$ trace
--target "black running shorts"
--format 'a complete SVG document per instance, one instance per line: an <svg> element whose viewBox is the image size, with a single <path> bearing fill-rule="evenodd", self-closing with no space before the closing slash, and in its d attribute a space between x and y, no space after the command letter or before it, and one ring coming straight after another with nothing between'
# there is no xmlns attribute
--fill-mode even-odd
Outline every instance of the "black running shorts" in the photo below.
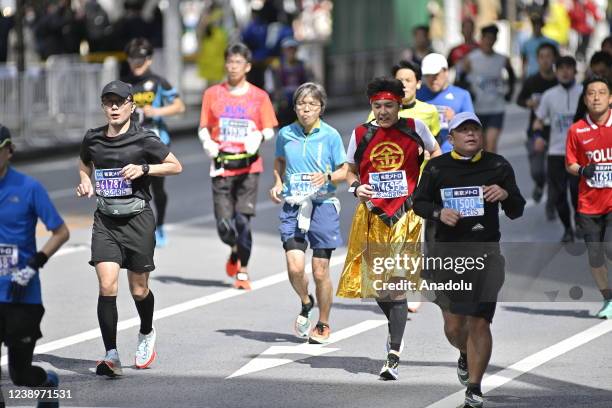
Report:
<svg viewBox="0 0 612 408"><path fill-rule="evenodd" d="M217 220L224 219L233 219L235 211L247 215L255 215L259 174L256 173L225 177L220 176L212 178L212 188L215 216Z"/></svg>
<svg viewBox="0 0 612 408"><path fill-rule="evenodd" d="M40 329L40 324L45 311L44 307L40 304L22 304L0 303L0 341L10 347L14 344L34 342L42 337Z"/></svg>
<svg viewBox="0 0 612 408"><path fill-rule="evenodd" d="M156 222L152 209L147 205L144 211L134 216L119 218L108 216L96 211L94 215L94 222L92 232L91 255L90 265L94 266L99 262L115 262L122 268L135 272L149 272L155 269L154 261L155 237Z"/></svg>
<svg viewBox="0 0 612 408"><path fill-rule="evenodd" d="M605 265L605 257L612 261L612 213L601 215L587 215L578 213L576 218L577 226L583 233L588 252L589 261L590 267L597 268Z"/></svg>

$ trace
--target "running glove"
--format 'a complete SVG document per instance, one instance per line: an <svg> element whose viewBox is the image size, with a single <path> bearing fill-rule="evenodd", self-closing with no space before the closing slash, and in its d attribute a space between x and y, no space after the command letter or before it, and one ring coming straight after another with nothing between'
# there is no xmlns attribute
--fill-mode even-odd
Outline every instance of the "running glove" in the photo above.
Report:
<svg viewBox="0 0 612 408"><path fill-rule="evenodd" d="M263 139L262 132L255 130L250 132L244 140L244 146L246 153L251 154L255 154L258 150L260 146Z"/></svg>
<svg viewBox="0 0 612 408"><path fill-rule="evenodd" d="M596 168L596 164L595 163L591 163L586 166L580 167L578 171L579 175L587 179L591 179L594 176Z"/></svg>
<svg viewBox="0 0 612 408"><path fill-rule="evenodd" d="M39 251L30 259L25 267L14 271L11 276L11 291L12 301L16 303L20 302L25 294L27 286L31 279L36 273L38 269L42 268L49 258L45 253Z"/></svg>

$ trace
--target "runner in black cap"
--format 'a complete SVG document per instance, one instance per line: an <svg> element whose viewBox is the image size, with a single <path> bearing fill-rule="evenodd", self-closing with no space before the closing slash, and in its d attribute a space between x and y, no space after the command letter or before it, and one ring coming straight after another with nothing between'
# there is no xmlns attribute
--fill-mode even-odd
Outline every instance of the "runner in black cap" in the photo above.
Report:
<svg viewBox="0 0 612 408"><path fill-rule="evenodd" d="M149 273L155 268L153 259L155 243L155 220L149 204L151 176L175 175L182 171L181 165L176 158L152 131L146 130L130 119L135 109L131 86L121 81L113 81L104 87L101 97L107 125L87 131L81 146L79 167L80 183L76 188L78 197L92 197L95 193L97 200L97 210L94 215L90 264L95 267L99 283L98 318L106 351L105 357L97 363L96 371L98 375L114 376L122 374L121 365L116 347L117 315L116 300L120 268L127 268L130 288L141 322L135 361L136 368L147 368L156 357L154 346L156 335L153 325L154 297L148 286ZM91 180L91 175L95 175L95 185Z"/></svg>

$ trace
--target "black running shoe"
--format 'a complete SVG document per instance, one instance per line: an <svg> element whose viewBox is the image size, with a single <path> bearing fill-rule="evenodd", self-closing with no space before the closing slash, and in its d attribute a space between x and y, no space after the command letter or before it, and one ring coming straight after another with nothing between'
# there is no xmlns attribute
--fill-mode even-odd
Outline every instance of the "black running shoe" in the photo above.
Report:
<svg viewBox="0 0 612 408"><path fill-rule="evenodd" d="M469 390L466 390L465 397L464 408L482 408L484 405L484 399L482 395L479 395Z"/></svg>
<svg viewBox="0 0 612 408"><path fill-rule="evenodd" d="M541 201L544 191L542 187L538 186L536 186L533 191L532 194L532 198L535 203L539 203Z"/></svg>
<svg viewBox="0 0 612 408"><path fill-rule="evenodd" d="M382 380L397 380L399 375L399 356L393 353L389 353L379 375Z"/></svg>
<svg viewBox="0 0 612 408"><path fill-rule="evenodd" d="M561 239L561 243L570 243L574 242L574 234L571 228L569 228L565 230L563 235Z"/></svg>

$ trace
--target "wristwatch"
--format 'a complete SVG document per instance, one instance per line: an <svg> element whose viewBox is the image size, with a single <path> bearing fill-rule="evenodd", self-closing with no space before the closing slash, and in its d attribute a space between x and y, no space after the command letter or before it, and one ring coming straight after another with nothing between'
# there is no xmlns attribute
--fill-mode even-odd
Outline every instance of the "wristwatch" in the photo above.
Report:
<svg viewBox="0 0 612 408"><path fill-rule="evenodd" d="M439 220L440 219L441 211L440 209L434 209L432 214L432 218L435 220Z"/></svg>
<svg viewBox="0 0 612 408"><path fill-rule="evenodd" d="M356 191L356 190L361 184L360 185L359 181L354 181L350 186L348 190L348 192L353 193L353 195L357 196Z"/></svg>
<svg viewBox="0 0 612 408"><path fill-rule="evenodd" d="M148 163L147 165L146 163L141 166L143 172L143 176L149 175L148 174L150 169Z"/></svg>
<svg viewBox="0 0 612 408"><path fill-rule="evenodd" d="M328 173L325 173L327 181L330 182L332 181L332 173L330 172L326 172Z"/></svg>

